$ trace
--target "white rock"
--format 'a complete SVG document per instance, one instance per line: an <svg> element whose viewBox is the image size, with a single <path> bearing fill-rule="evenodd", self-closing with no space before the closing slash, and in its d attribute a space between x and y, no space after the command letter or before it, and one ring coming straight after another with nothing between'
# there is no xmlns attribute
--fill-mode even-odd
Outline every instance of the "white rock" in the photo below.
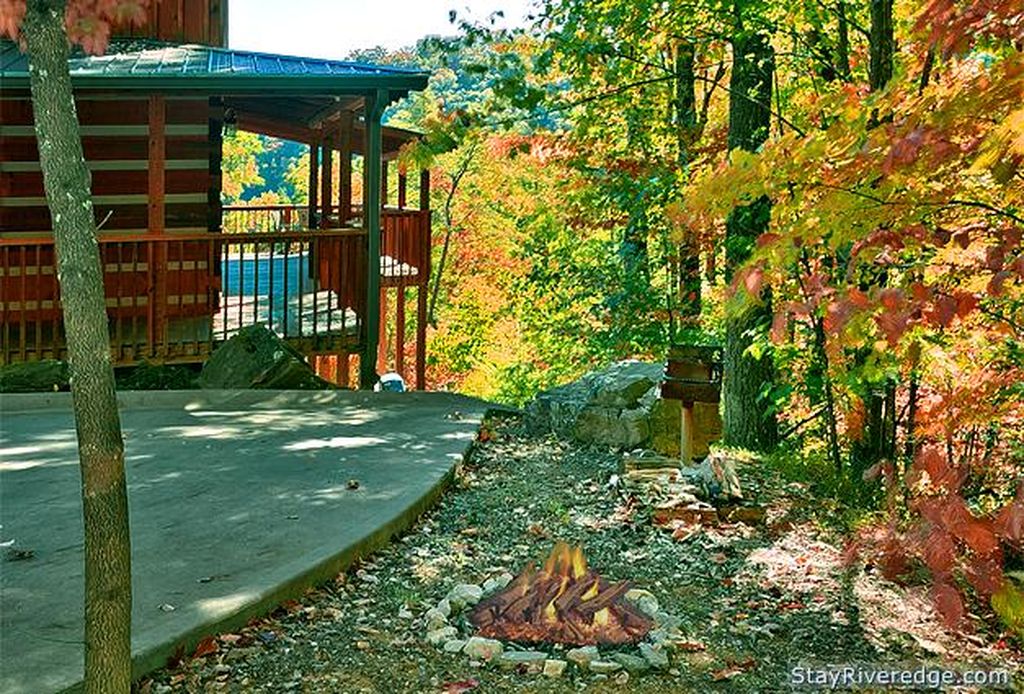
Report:
<svg viewBox="0 0 1024 694"><path fill-rule="evenodd" d="M558 678L562 676L567 666L567 661L555 659L547 659L544 664L543 671L542 671L545 676L553 678Z"/></svg>
<svg viewBox="0 0 1024 694"><path fill-rule="evenodd" d="M631 589L624 595L625 599L635 605L637 609L649 617L654 618L659 614L659 605L656 597L648 591L640 589Z"/></svg>
<svg viewBox="0 0 1024 694"><path fill-rule="evenodd" d="M450 603L447 598L445 598L438 602L435 609L441 613L446 619L451 616L451 607Z"/></svg>
<svg viewBox="0 0 1024 694"><path fill-rule="evenodd" d="M440 611L435 608L430 608L425 615L426 629L429 631L433 631L447 626L447 619Z"/></svg>
<svg viewBox="0 0 1024 694"><path fill-rule="evenodd" d="M594 661L600 657L599 649L595 646L587 646L569 650L566 654L566 659L585 669Z"/></svg>
<svg viewBox="0 0 1024 694"><path fill-rule="evenodd" d="M398 613L398 617L402 619L412 619L414 616L412 612L405 607L400 608Z"/></svg>
<svg viewBox="0 0 1024 694"><path fill-rule="evenodd" d="M479 585L471 584L458 584L449 593L447 597L452 609L457 611L466 606L474 605L482 599L483 591Z"/></svg>
<svg viewBox="0 0 1024 694"><path fill-rule="evenodd" d="M652 668L659 669L664 669L669 667L669 659L667 654L661 646L653 646L646 643L641 643L639 647L640 652L643 657Z"/></svg>
<svg viewBox="0 0 1024 694"><path fill-rule="evenodd" d="M432 645L440 645L454 638L457 634L456 628L451 626L447 626L428 632L425 639Z"/></svg>
<svg viewBox="0 0 1024 694"><path fill-rule="evenodd" d="M504 652L499 659L499 664L506 669L511 669L520 670L527 674L540 674L543 670L546 659L546 653L535 651L512 651L510 652Z"/></svg>
<svg viewBox="0 0 1024 694"><path fill-rule="evenodd" d="M488 661L493 660L501 655L504 649L503 645L500 641L479 637L471 637L464 646L463 651L466 655L475 660L481 660Z"/></svg>
<svg viewBox="0 0 1024 694"><path fill-rule="evenodd" d="M450 653L457 653L462 651L466 643L466 640L452 639L445 642L443 648L444 651Z"/></svg>
<svg viewBox="0 0 1024 694"><path fill-rule="evenodd" d="M513 579L512 575L509 573L503 573L498 576L487 579L483 584L483 592L485 595L497 592L503 589L509 585Z"/></svg>
<svg viewBox="0 0 1024 694"><path fill-rule="evenodd" d="M596 660L589 663L589 670L597 674L609 674L621 670L622 666L620 663L612 661L604 661Z"/></svg>

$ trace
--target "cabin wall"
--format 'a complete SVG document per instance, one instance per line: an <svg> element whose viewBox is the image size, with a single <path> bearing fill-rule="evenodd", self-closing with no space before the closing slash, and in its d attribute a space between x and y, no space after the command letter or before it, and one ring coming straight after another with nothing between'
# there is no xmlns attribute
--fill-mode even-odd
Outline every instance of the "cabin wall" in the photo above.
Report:
<svg viewBox="0 0 1024 694"><path fill-rule="evenodd" d="M217 307L217 266L210 243L194 238L219 226L219 206L211 214L210 201L220 199L220 122L223 108L206 98L80 93L75 97L86 161L91 174L94 208L100 234L111 334L130 318L133 330L168 325L165 319L209 318ZM45 325L59 321L60 311L52 242L51 216L46 203L29 94L8 92L0 95L0 330L5 338L12 328L22 343L26 334L45 335ZM151 101L164 107L163 148L151 135ZM152 186L150 153L158 154L164 152L163 185ZM154 217L154 201L159 199L162 187L163 215Z"/></svg>
<svg viewBox="0 0 1024 694"><path fill-rule="evenodd" d="M92 190L97 222L104 222L101 233L147 233L149 224L148 168L149 146L149 99L145 94L135 98L94 94L79 94L76 99L86 161L92 175ZM210 223L208 206L212 188L219 190L219 170L211 174L211 165L219 163L219 153L210 153L220 142L211 143L211 108L207 99L166 97L165 176L165 229L167 233L194 233L207 231ZM0 233L6 238L14 236L39 236L51 234L51 220L45 197L33 125L31 100L26 93L23 97L3 95L0 99Z"/></svg>
<svg viewBox="0 0 1024 694"><path fill-rule="evenodd" d="M182 43L195 43L226 48L228 39L228 0L161 0L149 4L146 22L140 27L128 26L114 30L114 36L128 36L149 38Z"/></svg>

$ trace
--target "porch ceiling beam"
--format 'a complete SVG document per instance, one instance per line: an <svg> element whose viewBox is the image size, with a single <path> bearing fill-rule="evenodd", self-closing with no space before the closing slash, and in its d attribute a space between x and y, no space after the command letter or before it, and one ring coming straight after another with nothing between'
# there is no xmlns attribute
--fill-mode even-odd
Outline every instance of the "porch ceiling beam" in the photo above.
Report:
<svg viewBox="0 0 1024 694"><path fill-rule="evenodd" d="M335 101L324 106L307 119L306 125L311 128L321 128L327 121L340 120L344 111L351 112L362 106L361 99L349 97L335 97Z"/></svg>

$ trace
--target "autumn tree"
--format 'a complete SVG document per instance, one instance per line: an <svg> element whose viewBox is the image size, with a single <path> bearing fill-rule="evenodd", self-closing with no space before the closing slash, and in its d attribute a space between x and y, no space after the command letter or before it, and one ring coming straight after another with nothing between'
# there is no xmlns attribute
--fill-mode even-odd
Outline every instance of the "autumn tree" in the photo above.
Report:
<svg viewBox="0 0 1024 694"><path fill-rule="evenodd" d="M85 688L87 693L127 693L131 685L131 591L130 542L123 444L109 344L102 269L90 187L90 175L85 163L68 62L72 42L93 53L103 51L114 23L144 20L147 0L0 0L0 32L20 41L28 57L36 136L47 202L51 213L71 377L71 386L81 469L85 559Z"/></svg>
<svg viewBox="0 0 1024 694"><path fill-rule="evenodd" d="M761 290L756 273L750 273L748 289L760 299L756 304L737 306L726 317L723 392L723 434L725 443L761 451L771 450L777 442L778 433L771 393L774 369L771 354L762 348L755 353L755 334L765 333L771 314L769 295ZM730 81L728 146L730 150L757 151L769 135L775 61L769 35L755 12L756 4L747 0L735 0L734 5L734 24L731 42L733 62ZM735 208L729 215L725 237L727 278L749 258L756 239L767 230L771 212L770 198L761 195Z"/></svg>

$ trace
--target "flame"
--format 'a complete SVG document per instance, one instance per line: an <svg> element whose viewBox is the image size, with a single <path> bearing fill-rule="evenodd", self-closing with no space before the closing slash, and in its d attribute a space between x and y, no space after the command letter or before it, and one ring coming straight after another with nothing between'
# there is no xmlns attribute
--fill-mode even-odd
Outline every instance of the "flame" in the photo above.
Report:
<svg viewBox="0 0 1024 694"><path fill-rule="evenodd" d="M571 548L566 542L558 542L545 562L542 570L550 576L561 576L576 579L582 578L587 573L587 565L586 560L580 547Z"/></svg>

